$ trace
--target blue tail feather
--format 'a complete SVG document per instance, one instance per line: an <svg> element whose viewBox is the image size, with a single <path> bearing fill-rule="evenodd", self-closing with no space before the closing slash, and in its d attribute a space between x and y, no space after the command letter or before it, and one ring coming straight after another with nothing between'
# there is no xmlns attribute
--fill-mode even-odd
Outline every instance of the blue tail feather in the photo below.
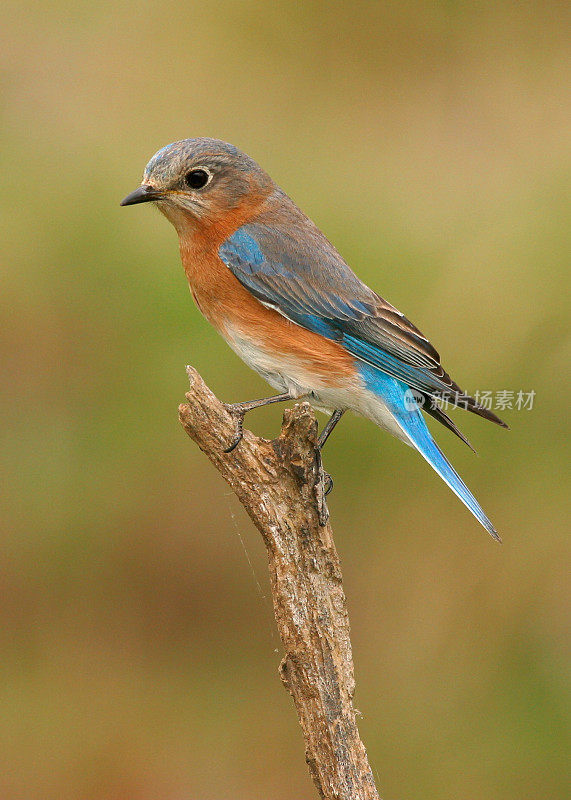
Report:
<svg viewBox="0 0 571 800"><path fill-rule="evenodd" d="M435 442L409 388L402 382L366 365L361 365L360 370L368 388L383 400L389 408L395 421L407 440L415 447L494 539L502 541L489 519L470 491Z"/></svg>

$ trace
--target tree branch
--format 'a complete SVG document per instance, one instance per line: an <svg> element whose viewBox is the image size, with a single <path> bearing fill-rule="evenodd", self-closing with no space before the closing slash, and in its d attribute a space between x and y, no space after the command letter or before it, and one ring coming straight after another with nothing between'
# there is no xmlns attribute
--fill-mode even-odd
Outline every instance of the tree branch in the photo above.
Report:
<svg viewBox="0 0 571 800"><path fill-rule="evenodd" d="M240 445L230 453L223 453L235 430L234 420L192 367L187 367L191 390L186 395L188 403L179 406L179 418L185 430L212 462L230 486L262 535L267 549L275 618L285 653L280 666L281 679L293 698L305 739L306 759L321 798L328 800L379 800L364 746L359 736L352 702L355 686L348 617L339 560L324 509L316 458L317 422L308 402L285 411L281 433L274 442L259 438L246 429Z"/></svg>

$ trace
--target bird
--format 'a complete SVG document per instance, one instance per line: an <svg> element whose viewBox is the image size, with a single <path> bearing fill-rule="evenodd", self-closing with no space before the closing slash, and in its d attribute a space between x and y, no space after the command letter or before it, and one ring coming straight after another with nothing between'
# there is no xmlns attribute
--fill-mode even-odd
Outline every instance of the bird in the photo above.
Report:
<svg viewBox="0 0 571 800"><path fill-rule="evenodd" d="M450 403L506 428L506 423L463 391L443 368L439 354L426 336L397 309L362 282L318 227L307 217L256 161L233 145L217 139L203 137L180 140L161 148L147 163L140 186L121 201L122 207L151 201L176 228L182 262L196 306L241 359L280 393L267 398L226 405L236 421L236 434L225 451L230 452L241 442L244 415L252 409L277 402L306 398L314 407L331 415L316 443L319 456L326 441L346 410L360 414L417 450L495 540L501 541L495 527L434 440L422 412L433 417L472 447L442 406Z"/></svg>

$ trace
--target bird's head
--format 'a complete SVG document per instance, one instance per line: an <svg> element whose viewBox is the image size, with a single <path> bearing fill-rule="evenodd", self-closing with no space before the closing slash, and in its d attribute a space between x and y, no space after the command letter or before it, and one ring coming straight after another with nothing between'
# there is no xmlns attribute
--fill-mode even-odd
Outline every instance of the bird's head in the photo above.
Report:
<svg viewBox="0 0 571 800"><path fill-rule="evenodd" d="M130 205L143 202L154 202L181 234L189 227L211 226L233 217L243 216L245 211L260 205L272 190L273 181L255 161L232 145L219 140L207 138L185 139L166 146L154 155L146 166L141 185L124 199L120 205Z"/></svg>

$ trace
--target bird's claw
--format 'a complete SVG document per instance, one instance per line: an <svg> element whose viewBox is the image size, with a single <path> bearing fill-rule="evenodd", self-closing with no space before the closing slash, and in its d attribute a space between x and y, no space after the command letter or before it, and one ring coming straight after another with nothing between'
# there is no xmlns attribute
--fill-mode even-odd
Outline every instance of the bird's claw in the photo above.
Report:
<svg viewBox="0 0 571 800"><path fill-rule="evenodd" d="M324 496L328 496L334 487L334 482L332 476L324 470L322 459L321 449L317 446L316 451L316 462L318 473L318 479L323 485Z"/></svg>
<svg viewBox="0 0 571 800"><path fill-rule="evenodd" d="M320 449L316 447L316 457L317 479L315 486L315 490L320 527L326 526L329 518L329 513L326 502L326 498L333 488L333 479L323 468L321 453Z"/></svg>
<svg viewBox="0 0 571 800"><path fill-rule="evenodd" d="M236 426L234 436L229 446L222 451L227 454L233 451L240 443L243 437L243 427L245 411L239 404L226 404L225 402L224 406L227 411L233 418Z"/></svg>

